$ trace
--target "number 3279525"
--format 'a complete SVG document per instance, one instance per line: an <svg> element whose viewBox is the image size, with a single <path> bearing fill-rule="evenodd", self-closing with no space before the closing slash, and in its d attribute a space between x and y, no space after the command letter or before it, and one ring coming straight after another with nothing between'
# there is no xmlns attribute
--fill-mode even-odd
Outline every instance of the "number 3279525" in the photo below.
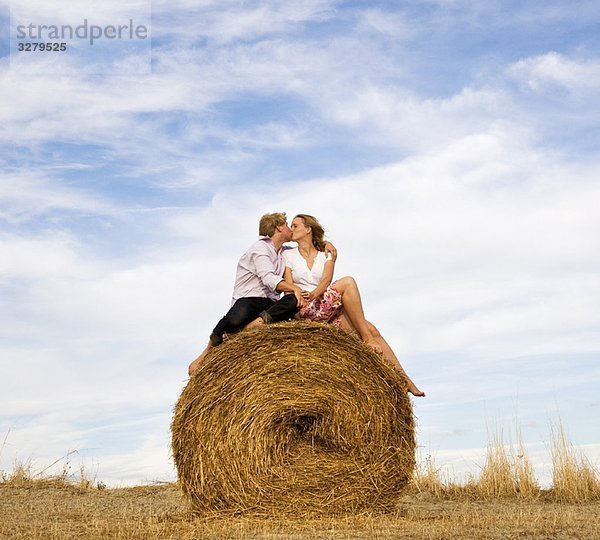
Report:
<svg viewBox="0 0 600 540"><path fill-rule="evenodd" d="M18 42L18 51L32 52L35 51L54 51L58 52L62 51L66 51L67 47L67 43L48 43L40 42L42 43L34 42Z"/></svg>

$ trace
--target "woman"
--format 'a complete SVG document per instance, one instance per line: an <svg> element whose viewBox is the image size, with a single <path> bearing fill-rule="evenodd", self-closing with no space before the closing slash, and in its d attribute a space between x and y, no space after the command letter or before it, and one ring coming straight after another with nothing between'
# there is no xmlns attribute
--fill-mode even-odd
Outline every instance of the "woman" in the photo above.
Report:
<svg viewBox="0 0 600 540"><path fill-rule="evenodd" d="M284 278L286 282L300 286L303 290L303 295L308 304L301 308L297 317L320 322L325 322L336 325L349 332L356 331L365 342L383 355L406 379L409 392L416 396L423 397L425 393L421 391L407 375L393 351L374 325L365 319L360 294L355 281L352 277L344 277L332 283L335 262L324 253L324 229L314 217L306 214L298 214L291 223L292 241L297 242L298 247L285 252L283 256L285 265Z"/></svg>

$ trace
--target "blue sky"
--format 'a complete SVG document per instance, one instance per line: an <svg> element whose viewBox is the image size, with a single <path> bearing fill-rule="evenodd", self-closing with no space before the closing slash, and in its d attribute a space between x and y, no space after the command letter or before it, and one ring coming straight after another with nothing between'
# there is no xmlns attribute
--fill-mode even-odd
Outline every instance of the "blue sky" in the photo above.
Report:
<svg viewBox="0 0 600 540"><path fill-rule="evenodd" d="M65 3L28 0L12 5L0 0L0 287L1 437L0 470L11 470L14 460L31 461L40 469L69 453L112 486L175 478L168 451L171 410L186 380L186 367L203 346L209 331L228 306L237 258L255 238L258 216L267 211L316 214L341 252L335 275L355 275L362 292L367 316L378 326L428 397L415 402L421 451L457 474L476 473L483 462L490 426L512 431L518 420L540 478L548 480L550 425L560 414L570 439L599 463L600 299L599 213L600 13L596 2L473 2L449 0L407 2L263 1L160 1L104 2L101 9L80 1ZM16 19L35 16L45 24L78 24L84 19L107 26L133 15L149 23L151 40L136 48L122 41L94 49L72 42L66 54L19 53L10 38Z"/></svg>

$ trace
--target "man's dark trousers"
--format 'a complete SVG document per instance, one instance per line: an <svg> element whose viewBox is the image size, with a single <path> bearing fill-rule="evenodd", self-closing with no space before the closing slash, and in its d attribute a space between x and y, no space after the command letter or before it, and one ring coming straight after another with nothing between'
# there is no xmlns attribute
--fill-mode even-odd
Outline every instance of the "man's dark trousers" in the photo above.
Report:
<svg viewBox="0 0 600 540"><path fill-rule="evenodd" d="M227 313L218 323L211 334L210 340L214 346L218 345L222 342L224 333L234 333L239 331L259 316L267 323L277 322L290 319L295 315L298 310L296 296L293 294L286 294L278 301L274 301L268 298L258 297L253 297L241 298L236 301Z"/></svg>

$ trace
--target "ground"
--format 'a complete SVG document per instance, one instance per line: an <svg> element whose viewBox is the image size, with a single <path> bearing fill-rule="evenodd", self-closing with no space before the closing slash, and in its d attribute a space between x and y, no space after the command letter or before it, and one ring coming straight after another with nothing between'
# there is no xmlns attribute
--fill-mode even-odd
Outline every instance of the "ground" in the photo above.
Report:
<svg viewBox="0 0 600 540"><path fill-rule="evenodd" d="M289 539L321 538L344 539L390 539L394 538L453 539L600 539L600 503L561 504L543 496L527 501L515 499L498 499L478 500L460 495L437 497L426 492L410 491L402 496L394 513L385 515L362 515L343 518L281 518L261 519L249 517L199 516L194 514L174 484L162 484L119 489L98 489L48 481L20 485L0 483L0 538L8 540L39 539L194 539L198 538Z"/></svg>

